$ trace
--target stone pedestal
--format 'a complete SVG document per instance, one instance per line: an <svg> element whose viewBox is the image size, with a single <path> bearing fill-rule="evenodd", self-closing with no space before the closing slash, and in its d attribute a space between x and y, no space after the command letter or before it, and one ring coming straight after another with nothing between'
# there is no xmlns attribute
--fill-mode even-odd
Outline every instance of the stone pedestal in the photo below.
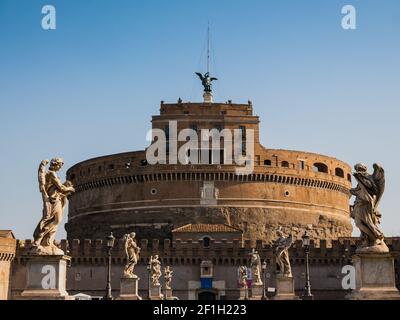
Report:
<svg viewBox="0 0 400 320"><path fill-rule="evenodd" d="M295 295L294 286L294 281L293 277L289 277L277 274L276 279L276 295L272 298L275 300L299 300L298 296Z"/></svg>
<svg viewBox="0 0 400 320"><path fill-rule="evenodd" d="M121 278L120 285L120 294L117 300L142 300L142 299L138 294L138 283L140 279L140 278L136 277L134 278Z"/></svg>
<svg viewBox="0 0 400 320"><path fill-rule="evenodd" d="M395 285L394 257L389 253L360 253L353 256L352 259L356 274L356 289L346 296L346 299L353 300L400 300L400 294Z"/></svg>
<svg viewBox="0 0 400 320"><path fill-rule="evenodd" d="M172 289L170 288L165 288L164 291L164 299L167 300L177 300L178 298L174 296L173 295Z"/></svg>
<svg viewBox="0 0 400 320"><path fill-rule="evenodd" d="M203 95L204 103L212 103L213 101L213 96L211 92L204 92Z"/></svg>
<svg viewBox="0 0 400 320"><path fill-rule="evenodd" d="M254 300L260 300L262 298L263 292L263 285L257 284L253 284L251 290L251 299Z"/></svg>
<svg viewBox="0 0 400 320"><path fill-rule="evenodd" d="M248 293L249 289L247 288L240 288L240 295L239 300L248 300L249 298Z"/></svg>
<svg viewBox="0 0 400 320"><path fill-rule="evenodd" d="M73 300L74 298L69 296L66 290L66 272L67 264L71 258L64 255L37 255L28 257L27 268L27 283L25 289L17 299L30 300Z"/></svg>
<svg viewBox="0 0 400 320"><path fill-rule="evenodd" d="M163 300L163 296L161 292L161 285L156 286L152 285L150 288L150 300Z"/></svg>

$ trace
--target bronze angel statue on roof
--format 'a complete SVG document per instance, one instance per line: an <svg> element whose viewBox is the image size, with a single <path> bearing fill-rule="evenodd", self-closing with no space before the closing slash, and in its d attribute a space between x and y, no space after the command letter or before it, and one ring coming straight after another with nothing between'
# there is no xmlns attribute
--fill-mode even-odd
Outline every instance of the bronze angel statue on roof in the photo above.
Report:
<svg viewBox="0 0 400 320"><path fill-rule="evenodd" d="M384 235L380 229L381 214L378 209L378 206L383 194L385 186L385 176L384 169L376 163L373 165L374 171L372 175L367 172L367 166L360 163L354 166L355 172L353 175L358 183L356 187L350 190L351 196L355 196L354 204L351 207L351 216L354 220L356 225L361 231L361 247L357 248L357 252L388 252L389 250L384 241Z"/></svg>
<svg viewBox="0 0 400 320"><path fill-rule="evenodd" d="M200 73L196 72L196 74L200 79L204 88L204 92L208 92L208 93L212 92L211 85L212 85L212 81L218 80L217 78L213 77L210 76L209 72L208 72L203 75Z"/></svg>

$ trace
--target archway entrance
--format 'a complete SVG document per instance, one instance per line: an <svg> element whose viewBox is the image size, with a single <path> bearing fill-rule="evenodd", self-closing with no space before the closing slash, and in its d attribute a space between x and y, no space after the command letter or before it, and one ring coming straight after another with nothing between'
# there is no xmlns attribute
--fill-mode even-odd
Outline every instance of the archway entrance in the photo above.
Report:
<svg viewBox="0 0 400 320"><path fill-rule="evenodd" d="M198 300L216 300L216 294L214 292L208 291L203 291L198 294Z"/></svg>

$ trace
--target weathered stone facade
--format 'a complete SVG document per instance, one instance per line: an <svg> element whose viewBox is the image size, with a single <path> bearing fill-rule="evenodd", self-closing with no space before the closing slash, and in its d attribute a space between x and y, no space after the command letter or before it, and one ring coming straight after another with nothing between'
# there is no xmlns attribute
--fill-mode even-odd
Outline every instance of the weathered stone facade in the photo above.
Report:
<svg viewBox="0 0 400 320"><path fill-rule="evenodd" d="M175 295L182 299L198 299L204 293L212 294L219 299L239 299L239 291L237 275L239 265L249 265L250 253L252 248L251 243L248 239L243 243L238 239L231 241L222 240L218 241L211 239L209 247L205 247L203 241L193 237L193 241L183 241L177 238L173 243L169 238L163 241L142 239L139 244L142 249L139 263L135 268L135 272L141 280L139 284L139 295L147 298L147 273L146 266L151 255L159 254L163 266L170 265L174 271L172 285ZM312 240L310 251L310 275L312 291L316 299L343 299L349 291L343 290L341 284L343 277L342 270L343 266L351 264L351 258L354 253L359 240L355 238L342 238L331 241L320 240L318 246ZM63 240L60 247L72 256L71 265L67 270L67 290L70 295L84 293L96 296L104 296L106 282L107 266L105 240L75 240L71 241ZM13 270L12 291L15 299L23 291L26 281L26 269L27 257L26 253L31 241L18 241L18 248ZM304 286L305 256L301 241L297 240L289 252L295 284L296 295L301 295ZM114 297L118 297L121 277L126 262L123 239L120 239L113 250L112 267L112 285ZM271 246L257 240L256 249L260 255L262 260L267 262L267 269L271 276L267 281L267 286L275 287L274 260ZM387 238L386 242L395 258L396 285L400 286L400 238ZM212 266L212 288L201 288L201 265Z"/></svg>
<svg viewBox="0 0 400 320"><path fill-rule="evenodd" d="M13 234L10 230L0 230L0 300L6 300L10 298L10 286L11 278L12 262L15 256L16 250L16 241Z"/></svg>
<svg viewBox="0 0 400 320"><path fill-rule="evenodd" d="M69 219L66 225L68 239L102 238L111 231L119 237L128 232L135 231L139 238L170 238L172 229L191 223L227 224L243 230L245 239L271 241L275 236L275 229L280 225L285 233L293 232L298 239L307 226L312 224L312 238L317 239L335 239L342 236L350 236L352 229L349 216L348 191L351 186L351 169L349 165L334 158L307 152L268 149L259 144L259 118L253 115L252 104L212 103L185 103L169 104L161 103L160 114L152 118L152 128L165 130L170 120L177 120L177 129L194 128L198 131L215 128L232 130L242 128L254 130L255 167L251 174L238 176L235 172L237 166L230 164L167 164L147 165L145 151L130 152L91 159L77 164L68 170L67 177L76 187L76 193L70 197ZM204 203L201 190L206 184L211 184L219 191L213 203Z"/></svg>

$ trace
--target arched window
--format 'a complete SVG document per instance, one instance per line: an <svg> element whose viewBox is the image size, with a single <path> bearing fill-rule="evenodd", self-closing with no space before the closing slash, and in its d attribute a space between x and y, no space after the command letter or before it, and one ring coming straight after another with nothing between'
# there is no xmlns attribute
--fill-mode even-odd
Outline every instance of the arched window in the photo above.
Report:
<svg viewBox="0 0 400 320"><path fill-rule="evenodd" d="M347 174L347 179L350 183L352 180L351 174Z"/></svg>
<svg viewBox="0 0 400 320"><path fill-rule="evenodd" d="M340 168L336 168L335 171L335 175L339 177L344 178L344 171Z"/></svg>
<svg viewBox="0 0 400 320"><path fill-rule="evenodd" d="M281 164L282 167L289 168L289 162L286 161L282 161Z"/></svg>
<svg viewBox="0 0 400 320"><path fill-rule="evenodd" d="M316 172L328 173L328 169L327 165L326 165L323 163L314 163L313 167L313 171Z"/></svg>
<svg viewBox="0 0 400 320"><path fill-rule="evenodd" d="M204 237L203 240L203 244L204 248L209 248L210 246L210 238L208 237Z"/></svg>
<svg viewBox="0 0 400 320"><path fill-rule="evenodd" d="M271 160L267 160L269 159L265 160L264 161L264 165L267 166L271 166Z"/></svg>

